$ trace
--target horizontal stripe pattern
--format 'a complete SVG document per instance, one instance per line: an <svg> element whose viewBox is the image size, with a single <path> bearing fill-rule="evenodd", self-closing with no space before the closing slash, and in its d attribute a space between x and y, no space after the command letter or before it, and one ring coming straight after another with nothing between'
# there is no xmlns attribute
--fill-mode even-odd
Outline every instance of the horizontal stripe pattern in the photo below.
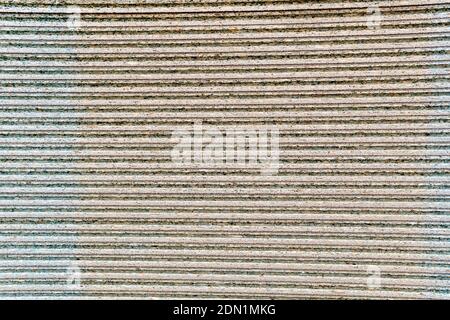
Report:
<svg viewBox="0 0 450 320"><path fill-rule="evenodd" d="M189 298L360 299L448 299L450 286L449 179L450 106L449 1L412 1L203 0L187 1L107 0L0 0L0 287L1 299ZM274 175L262 175L260 166L241 163L177 163L172 160L174 130L191 130L197 122L208 128L244 130L272 126L279 130L279 169Z"/></svg>

